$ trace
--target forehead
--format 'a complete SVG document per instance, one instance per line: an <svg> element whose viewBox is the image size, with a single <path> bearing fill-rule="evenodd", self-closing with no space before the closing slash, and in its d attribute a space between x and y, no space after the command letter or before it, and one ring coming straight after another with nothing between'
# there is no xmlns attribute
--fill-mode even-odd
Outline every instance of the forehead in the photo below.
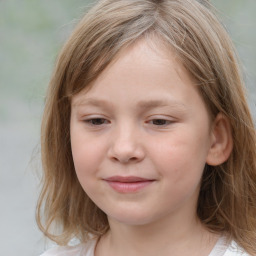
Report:
<svg viewBox="0 0 256 256"><path fill-rule="evenodd" d="M197 84L193 78L185 68L175 51L171 47L168 47L160 38L155 37L153 38L141 39L130 45L122 48L111 62L92 82L85 86L85 88L79 93L84 95L89 92L91 93L93 87L103 83L124 83L124 79L128 89L130 81L136 80L137 90L140 90L140 83L146 83L151 84L153 81L157 87L159 77L163 78L168 74L174 78L181 80L184 84ZM72 103L79 103L75 101L77 97L72 97ZM126 89L122 92L126 93ZM148 74L153 74L149 76ZM154 78L152 82L152 77Z"/></svg>
<svg viewBox="0 0 256 256"><path fill-rule="evenodd" d="M149 109L168 106L179 111L184 111L188 109L192 106L199 105L205 109L204 103L190 75L172 52L167 52L166 50L144 41L140 42L122 50L117 57L85 90L76 95L72 99L72 106L87 106L101 108L107 110L113 110L117 111L117 109L127 111L127 108L134 109Z"/></svg>

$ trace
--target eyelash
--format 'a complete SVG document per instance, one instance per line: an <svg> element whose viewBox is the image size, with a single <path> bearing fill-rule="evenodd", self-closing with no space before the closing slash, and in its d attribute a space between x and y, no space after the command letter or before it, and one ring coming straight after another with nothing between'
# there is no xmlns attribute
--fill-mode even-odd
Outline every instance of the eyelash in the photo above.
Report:
<svg viewBox="0 0 256 256"><path fill-rule="evenodd" d="M148 122L151 123L156 126L166 126L171 124L172 122L172 121L160 118L156 119L153 119ZM158 125L153 122L157 122L155 121L159 122L160 120L160 124L158 124Z"/></svg>
<svg viewBox="0 0 256 256"><path fill-rule="evenodd" d="M99 126L110 123L107 119L103 118L90 118L92 119L84 120L84 122L90 124L92 126ZM99 122L97 121L104 121L99 123L101 124L96 124L93 122Z"/></svg>

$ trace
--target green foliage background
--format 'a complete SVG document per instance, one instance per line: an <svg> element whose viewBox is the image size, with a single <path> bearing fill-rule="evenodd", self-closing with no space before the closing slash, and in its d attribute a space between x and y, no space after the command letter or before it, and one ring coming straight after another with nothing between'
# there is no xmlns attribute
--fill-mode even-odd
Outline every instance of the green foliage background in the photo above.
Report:
<svg viewBox="0 0 256 256"><path fill-rule="evenodd" d="M18 256L38 255L43 251L44 243L41 235L37 229L34 218L34 213L38 191L38 181L35 170L40 169L35 163L40 158L32 153L39 142L40 123L46 87L50 78L52 68L59 49L86 8L93 1L73 0L0 0L0 203L1 207L0 222L1 255ZM256 14L256 0L211 0L218 10L220 17L230 33L241 57L247 86L250 105L255 117L256 113ZM35 156L31 162L31 155Z"/></svg>

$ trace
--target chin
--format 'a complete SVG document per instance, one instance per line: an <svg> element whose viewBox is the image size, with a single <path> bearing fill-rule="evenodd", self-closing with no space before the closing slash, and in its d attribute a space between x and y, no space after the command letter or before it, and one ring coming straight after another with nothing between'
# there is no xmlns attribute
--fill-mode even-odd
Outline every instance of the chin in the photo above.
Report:
<svg viewBox="0 0 256 256"><path fill-rule="evenodd" d="M147 225L156 221L152 216L148 216L148 214L142 214L144 213L136 214L136 212L125 212L127 213L123 214L118 215L118 214L110 216L108 215L109 222L113 221L116 223L118 223L130 226L142 226Z"/></svg>

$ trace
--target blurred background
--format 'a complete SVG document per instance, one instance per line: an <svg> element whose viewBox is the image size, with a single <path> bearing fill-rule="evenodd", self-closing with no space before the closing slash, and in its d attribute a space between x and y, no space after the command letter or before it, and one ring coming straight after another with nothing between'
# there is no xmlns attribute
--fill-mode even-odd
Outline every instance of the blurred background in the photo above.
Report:
<svg viewBox="0 0 256 256"><path fill-rule="evenodd" d="M78 0L0 0L0 255L21 256L39 255L44 249L48 245L42 235L37 228L35 220L35 210L37 197L39 192L40 164L39 148L40 134L40 128L45 92L58 51L83 12L92 1ZM249 104L255 120L256 114L256 0L211 0L218 10L221 19L230 33L240 55L248 91Z"/></svg>

